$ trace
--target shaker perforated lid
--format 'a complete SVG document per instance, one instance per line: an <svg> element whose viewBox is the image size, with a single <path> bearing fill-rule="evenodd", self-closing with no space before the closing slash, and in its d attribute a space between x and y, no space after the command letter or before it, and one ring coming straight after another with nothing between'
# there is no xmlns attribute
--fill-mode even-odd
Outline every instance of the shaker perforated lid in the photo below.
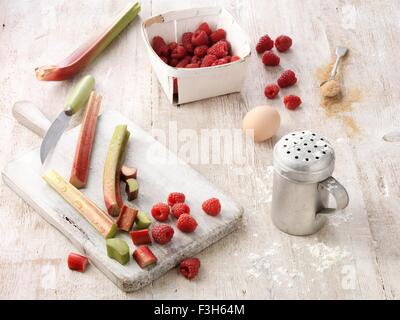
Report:
<svg viewBox="0 0 400 320"><path fill-rule="evenodd" d="M287 178L298 182L311 183L322 181L330 176L334 170L335 156L333 148L327 140L317 134L310 131L297 131L286 135L277 142L274 148L274 169L281 175Z"/></svg>

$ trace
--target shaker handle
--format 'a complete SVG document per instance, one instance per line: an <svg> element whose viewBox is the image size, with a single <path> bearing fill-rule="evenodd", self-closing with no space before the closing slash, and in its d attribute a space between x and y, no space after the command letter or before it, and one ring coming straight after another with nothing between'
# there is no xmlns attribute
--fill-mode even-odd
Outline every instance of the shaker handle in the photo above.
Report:
<svg viewBox="0 0 400 320"><path fill-rule="evenodd" d="M331 177L329 177L323 181L318 184L318 191L326 190L327 191L332 194L336 201L336 208L325 208L318 212L317 214L330 214L336 211L336 210L340 210L346 208L349 202L349 198L348 194L346 190L335 178Z"/></svg>

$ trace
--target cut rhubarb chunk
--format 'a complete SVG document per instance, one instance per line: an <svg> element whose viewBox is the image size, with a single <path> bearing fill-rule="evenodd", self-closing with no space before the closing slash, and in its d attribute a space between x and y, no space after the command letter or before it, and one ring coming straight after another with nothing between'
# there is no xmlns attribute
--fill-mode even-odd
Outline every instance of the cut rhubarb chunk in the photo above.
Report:
<svg viewBox="0 0 400 320"><path fill-rule="evenodd" d="M138 195L139 190L139 186L137 180L135 179L128 179L126 182L126 190L128 201L132 201L136 199Z"/></svg>
<svg viewBox="0 0 400 320"><path fill-rule="evenodd" d="M138 210L134 208L129 207L125 205L123 205L120 212L119 216L117 220L117 225L119 229L128 232L130 231L132 227L137 216Z"/></svg>
<svg viewBox="0 0 400 320"><path fill-rule="evenodd" d="M144 268L157 262L157 259L153 253L147 245L143 245L139 247L133 252L133 257L141 268Z"/></svg>
<svg viewBox="0 0 400 320"><path fill-rule="evenodd" d="M135 227L137 229L144 229L148 228L151 224L152 223L151 220L148 215L144 212L139 211L136 218L136 222Z"/></svg>
<svg viewBox="0 0 400 320"><path fill-rule="evenodd" d="M81 127L77 145L70 179L70 183L79 189L85 187L87 182L89 170L90 158L95 135L98 114L100 109L101 97L94 90L91 94L86 107L86 112Z"/></svg>
<svg viewBox="0 0 400 320"><path fill-rule="evenodd" d="M134 230L129 232L130 235L134 244L136 245L140 245L149 244L152 242L150 237L149 230L147 229L144 229L140 230Z"/></svg>
<svg viewBox="0 0 400 320"><path fill-rule="evenodd" d="M122 181L126 182L129 179L137 179L137 168L133 167L130 167L123 165L121 169L121 177Z"/></svg>
<svg viewBox="0 0 400 320"><path fill-rule="evenodd" d="M70 253L68 257L68 265L69 269L74 270L81 272L85 272L86 268L88 264L88 258L79 254L75 253Z"/></svg>
<svg viewBox="0 0 400 320"><path fill-rule="evenodd" d="M93 202L66 180L54 170L49 170L42 178L56 191L90 223L104 238L112 238L116 232L117 228L116 224L111 219L108 215L104 212Z"/></svg>
<svg viewBox="0 0 400 320"><path fill-rule="evenodd" d="M118 216L120 212L121 206L119 179L120 171L125 153L125 149L130 135L126 125L118 125L115 129L109 146L104 168L103 179L103 190L105 203L108 213L112 216Z"/></svg>
<svg viewBox="0 0 400 320"><path fill-rule="evenodd" d="M129 253L129 247L127 243L123 240L118 238L114 238L110 239L107 239L106 244L107 251L107 255L111 258L117 261L121 264L124 265L128 263L130 258Z"/></svg>

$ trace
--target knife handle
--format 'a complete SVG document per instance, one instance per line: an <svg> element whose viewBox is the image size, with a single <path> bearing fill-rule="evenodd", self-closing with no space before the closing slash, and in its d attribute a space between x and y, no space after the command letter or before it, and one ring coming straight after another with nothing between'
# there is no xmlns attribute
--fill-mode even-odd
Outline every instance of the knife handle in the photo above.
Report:
<svg viewBox="0 0 400 320"><path fill-rule="evenodd" d="M51 123L35 105L31 102L26 100L21 100L23 101L18 101L13 105L12 109L12 113L15 119L21 124L35 133L41 137L44 137L47 131L51 124Z"/></svg>
<svg viewBox="0 0 400 320"><path fill-rule="evenodd" d="M80 80L71 90L68 95L65 105L65 113L70 116L78 112L81 107L88 99L93 88L95 83L95 79L91 75L87 75Z"/></svg>

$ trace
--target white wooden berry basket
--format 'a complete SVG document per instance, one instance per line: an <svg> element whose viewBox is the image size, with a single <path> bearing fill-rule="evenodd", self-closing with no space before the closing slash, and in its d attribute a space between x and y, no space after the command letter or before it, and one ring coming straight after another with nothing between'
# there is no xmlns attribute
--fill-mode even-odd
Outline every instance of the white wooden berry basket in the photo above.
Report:
<svg viewBox="0 0 400 320"><path fill-rule="evenodd" d="M146 20L142 24L142 34L153 69L157 76L161 85L171 104L181 104L203 99L240 91L244 80L249 58L251 53L248 37L233 17L226 9L219 7L203 7L169 12L152 17ZM161 60L151 47L151 40L154 36L158 35L164 38L167 43L174 41L180 43L182 34L189 31L193 32L201 22L207 22L213 30L220 28L226 29L227 35L227 40L230 42L233 54L238 56L242 59L232 63L213 67L189 69L181 68L175 68L168 65ZM173 82L175 77L178 82L178 93L174 96L173 89Z"/></svg>

